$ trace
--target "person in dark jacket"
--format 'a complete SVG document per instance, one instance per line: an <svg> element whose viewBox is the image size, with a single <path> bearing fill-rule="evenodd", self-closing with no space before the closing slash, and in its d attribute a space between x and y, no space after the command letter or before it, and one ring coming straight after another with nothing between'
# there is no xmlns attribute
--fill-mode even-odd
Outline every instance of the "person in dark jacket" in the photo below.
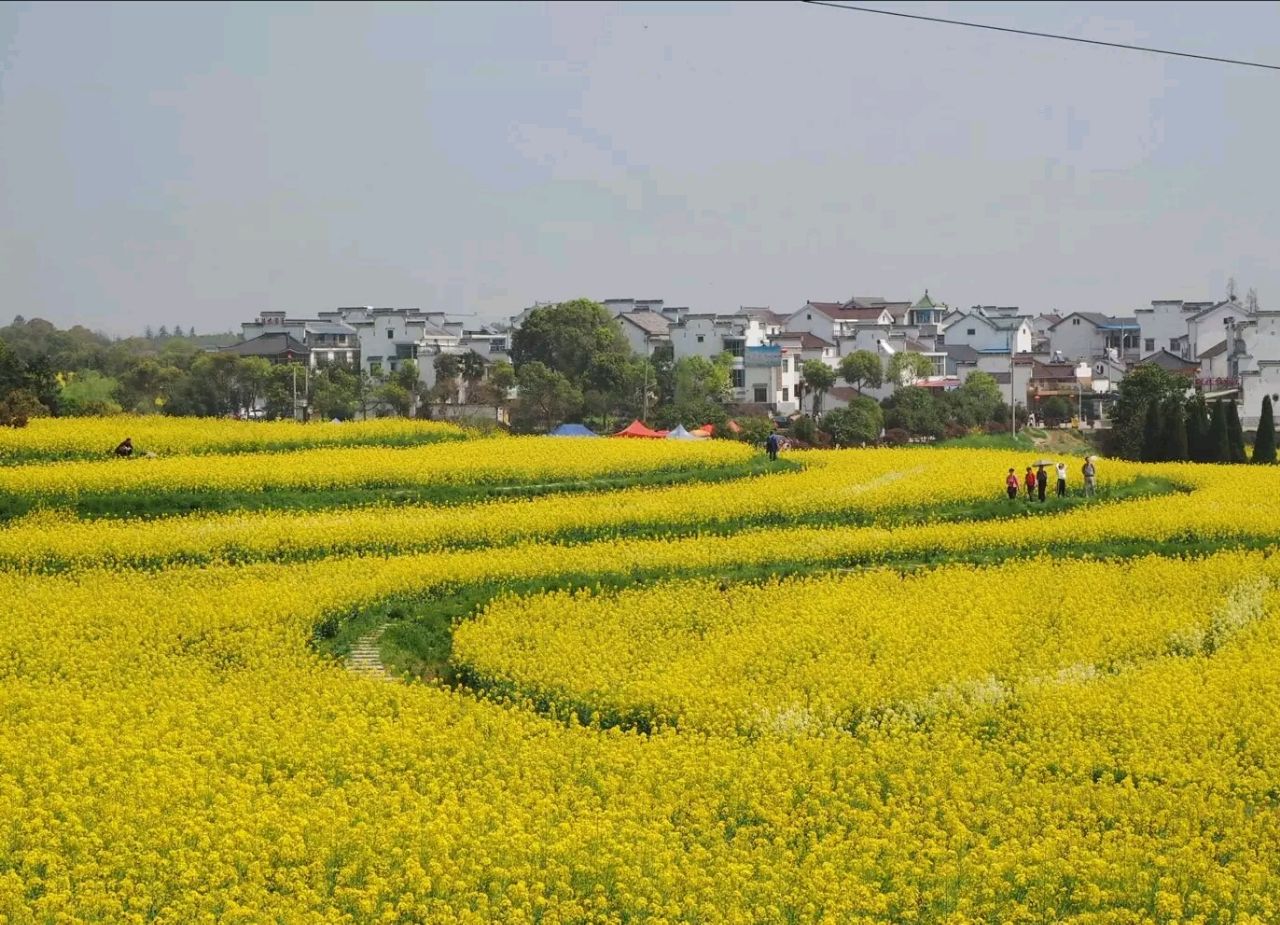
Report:
<svg viewBox="0 0 1280 925"><path fill-rule="evenodd" d="M771 433L766 440L766 447L770 461L777 461L780 442L779 436L775 433Z"/></svg>
<svg viewBox="0 0 1280 925"><path fill-rule="evenodd" d="M1044 465L1038 466L1036 477L1038 500L1043 503L1046 497L1046 489L1048 481L1048 477Z"/></svg>
<svg viewBox="0 0 1280 925"><path fill-rule="evenodd" d="M132 456L134 449L130 438L126 437L114 450L115 456L122 458L128 458Z"/></svg>

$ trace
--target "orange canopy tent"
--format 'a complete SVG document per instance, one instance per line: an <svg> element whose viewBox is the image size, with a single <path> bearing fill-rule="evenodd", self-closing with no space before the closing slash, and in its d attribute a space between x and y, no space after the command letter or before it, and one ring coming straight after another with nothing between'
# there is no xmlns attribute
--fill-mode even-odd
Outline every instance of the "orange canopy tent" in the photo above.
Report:
<svg viewBox="0 0 1280 925"><path fill-rule="evenodd" d="M664 438L668 432L651 430L645 425L640 420L636 419L624 429L614 434L615 437L632 438L646 438L650 439L659 438Z"/></svg>

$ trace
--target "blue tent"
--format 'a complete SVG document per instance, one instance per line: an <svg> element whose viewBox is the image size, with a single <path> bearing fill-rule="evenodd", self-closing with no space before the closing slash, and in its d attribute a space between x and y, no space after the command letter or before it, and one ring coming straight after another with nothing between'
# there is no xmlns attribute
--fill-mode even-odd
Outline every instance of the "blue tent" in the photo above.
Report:
<svg viewBox="0 0 1280 925"><path fill-rule="evenodd" d="M562 437L597 437L600 436L583 425L576 423L566 423L559 426L548 434L549 436Z"/></svg>

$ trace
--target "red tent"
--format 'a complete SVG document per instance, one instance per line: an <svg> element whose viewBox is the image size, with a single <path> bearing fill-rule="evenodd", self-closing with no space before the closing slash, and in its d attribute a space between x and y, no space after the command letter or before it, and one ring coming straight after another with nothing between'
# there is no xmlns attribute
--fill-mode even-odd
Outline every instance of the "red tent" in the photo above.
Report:
<svg viewBox="0 0 1280 925"><path fill-rule="evenodd" d="M636 419L629 425L625 429L614 434L615 437L634 438L662 438L666 436L667 431L658 431L652 430L643 424L640 420Z"/></svg>

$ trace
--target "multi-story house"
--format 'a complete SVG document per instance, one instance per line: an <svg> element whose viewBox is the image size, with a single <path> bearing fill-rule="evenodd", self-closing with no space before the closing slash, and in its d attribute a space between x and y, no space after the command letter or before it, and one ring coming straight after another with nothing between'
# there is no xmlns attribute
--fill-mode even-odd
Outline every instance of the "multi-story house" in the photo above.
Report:
<svg viewBox="0 0 1280 925"><path fill-rule="evenodd" d="M354 368L360 364L360 344L356 330L342 322L324 318L288 318L286 311L262 311L254 321L242 323L242 335L247 342L266 335L283 334L306 347L306 362L313 367L328 364L339 364Z"/></svg>
<svg viewBox="0 0 1280 925"><path fill-rule="evenodd" d="M1096 357L1110 356L1126 361L1136 361L1140 355L1140 326L1135 318L1114 317L1094 312L1071 312L1049 328L1049 348L1054 353L1059 353L1068 360L1091 360Z"/></svg>

